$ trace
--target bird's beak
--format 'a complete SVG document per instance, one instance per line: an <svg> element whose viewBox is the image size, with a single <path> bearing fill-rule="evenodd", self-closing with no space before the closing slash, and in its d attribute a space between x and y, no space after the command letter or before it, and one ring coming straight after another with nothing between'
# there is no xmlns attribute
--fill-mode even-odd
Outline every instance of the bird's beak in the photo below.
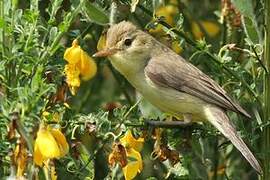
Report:
<svg viewBox="0 0 270 180"><path fill-rule="evenodd" d="M110 56L114 54L119 50L115 48L107 48L109 49L105 49L97 52L93 55L91 56L96 57L106 57Z"/></svg>

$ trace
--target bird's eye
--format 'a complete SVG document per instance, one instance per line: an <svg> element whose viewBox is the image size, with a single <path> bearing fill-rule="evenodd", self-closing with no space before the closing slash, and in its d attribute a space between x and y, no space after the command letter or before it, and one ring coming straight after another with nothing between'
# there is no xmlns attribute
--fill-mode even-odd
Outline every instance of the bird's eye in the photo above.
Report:
<svg viewBox="0 0 270 180"><path fill-rule="evenodd" d="M125 39L124 43L126 46L130 46L132 43L132 39Z"/></svg>

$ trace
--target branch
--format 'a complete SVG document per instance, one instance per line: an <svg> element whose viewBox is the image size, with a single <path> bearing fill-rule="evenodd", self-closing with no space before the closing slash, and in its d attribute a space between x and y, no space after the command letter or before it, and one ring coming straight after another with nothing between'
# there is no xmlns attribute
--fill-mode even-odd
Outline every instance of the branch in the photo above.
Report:
<svg viewBox="0 0 270 180"><path fill-rule="evenodd" d="M181 120L179 121L158 121L152 120L148 120L143 123L147 126L150 126L162 128L183 128L190 127L195 124L194 123L182 121Z"/></svg>

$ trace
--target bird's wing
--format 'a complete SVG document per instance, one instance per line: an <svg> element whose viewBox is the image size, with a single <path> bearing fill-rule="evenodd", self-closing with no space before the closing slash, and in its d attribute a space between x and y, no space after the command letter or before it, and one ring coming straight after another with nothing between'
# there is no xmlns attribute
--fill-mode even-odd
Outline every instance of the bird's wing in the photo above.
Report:
<svg viewBox="0 0 270 180"><path fill-rule="evenodd" d="M162 86L173 88L177 90L197 97L209 103L214 104L224 109L233 111L238 112L250 118L250 116L238 103L234 102L218 84L197 68L193 65L185 60L180 56L172 52L167 51L166 55L163 53L159 53L151 58L145 68L145 73L153 82Z"/></svg>

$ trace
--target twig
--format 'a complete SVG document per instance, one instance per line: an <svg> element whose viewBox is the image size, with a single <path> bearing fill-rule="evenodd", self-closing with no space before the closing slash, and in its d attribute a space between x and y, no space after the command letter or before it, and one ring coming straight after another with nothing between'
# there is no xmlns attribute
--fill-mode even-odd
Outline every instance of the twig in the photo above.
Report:
<svg viewBox="0 0 270 180"><path fill-rule="evenodd" d="M116 19L117 7L117 2L114 0L113 0L111 4L110 19L110 25L116 24L115 23Z"/></svg>
<svg viewBox="0 0 270 180"><path fill-rule="evenodd" d="M139 99L134 105L130 107L128 111L125 113L122 119L118 124L118 127L116 129L121 127L121 126L126 120L129 115L135 108L135 107L139 106L138 105L141 101L141 99Z"/></svg>
<svg viewBox="0 0 270 180"><path fill-rule="evenodd" d="M126 112L123 118L126 119L130 113L134 110L141 101L141 99L139 99L127 112L127 114Z"/></svg>
<svg viewBox="0 0 270 180"><path fill-rule="evenodd" d="M217 180L217 175L219 160L219 155L218 146L219 148L218 143L218 139L219 138L215 137L214 150L214 154L215 152L214 157L214 171L213 180Z"/></svg>
<svg viewBox="0 0 270 180"><path fill-rule="evenodd" d="M162 128L177 128L181 127L184 128L189 127L193 125L194 125L194 124L190 122L180 121L163 121L147 120L149 121L145 121L145 125L148 126L152 126Z"/></svg>
<svg viewBox="0 0 270 180"><path fill-rule="evenodd" d="M261 179L264 180L269 180L270 178L270 170L269 172L270 166L270 155L269 151L270 147L270 126L263 128L262 139L262 147L261 152L263 152L264 156L262 157L263 161L263 175ZM264 50L264 63L268 69L270 66L270 15L269 17L270 9L270 1L268 0L264 0L264 7L265 13L264 11L265 22L265 26L264 33L265 31ZM270 121L270 85L269 74L265 73L264 72L263 86L264 84L263 97L264 106L263 109L263 118L264 116L263 122L266 123Z"/></svg>
<svg viewBox="0 0 270 180"><path fill-rule="evenodd" d="M93 25L91 22L84 30L77 38L78 39L83 38L93 26Z"/></svg>

